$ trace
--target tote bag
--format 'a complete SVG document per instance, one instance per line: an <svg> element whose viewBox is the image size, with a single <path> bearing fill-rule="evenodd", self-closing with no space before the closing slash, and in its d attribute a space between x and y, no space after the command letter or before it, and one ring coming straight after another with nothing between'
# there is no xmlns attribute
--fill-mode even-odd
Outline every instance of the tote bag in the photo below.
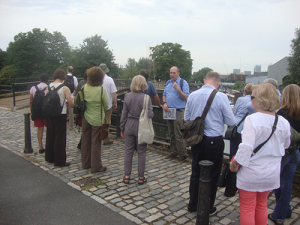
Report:
<svg viewBox="0 0 300 225"><path fill-rule="evenodd" d="M152 119L148 117L148 109L149 95L146 95L145 93L144 97L143 108L139 119L138 138L138 144L151 144L153 143L154 135L154 131L152 121Z"/></svg>

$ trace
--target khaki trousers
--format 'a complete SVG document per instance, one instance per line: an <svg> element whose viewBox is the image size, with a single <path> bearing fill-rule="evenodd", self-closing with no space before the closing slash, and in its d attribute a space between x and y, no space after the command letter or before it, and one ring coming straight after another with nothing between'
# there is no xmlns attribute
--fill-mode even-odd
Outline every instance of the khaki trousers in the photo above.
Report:
<svg viewBox="0 0 300 225"><path fill-rule="evenodd" d="M111 125L111 119L112 111L113 111L112 107L106 111L105 114L105 123ZM109 129L108 132L108 136L104 141L103 139L103 143L108 143L110 140L109 133Z"/></svg>
<svg viewBox="0 0 300 225"><path fill-rule="evenodd" d="M187 156L187 154L186 145L184 140L180 131L180 129L183 123L184 115L184 109L181 109L181 111L177 110L177 119L175 120L167 120L168 129L169 133L170 141L170 147L171 153L175 154L173 155Z"/></svg>

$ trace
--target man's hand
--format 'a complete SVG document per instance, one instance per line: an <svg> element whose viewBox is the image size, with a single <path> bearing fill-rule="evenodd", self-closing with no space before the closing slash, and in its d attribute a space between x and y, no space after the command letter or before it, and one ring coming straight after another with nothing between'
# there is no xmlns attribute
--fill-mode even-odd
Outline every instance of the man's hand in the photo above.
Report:
<svg viewBox="0 0 300 225"><path fill-rule="evenodd" d="M167 103L163 104L163 109L167 112L169 112Z"/></svg>
<svg viewBox="0 0 300 225"><path fill-rule="evenodd" d="M123 131L121 131L121 136L124 140L125 136L125 132Z"/></svg>
<svg viewBox="0 0 300 225"><path fill-rule="evenodd" d="M180 90L180 89L177 83L176 84L176 80L173 84L173 88L177 91Z"/></svg>
<svg viewBox="0 0 300 225"><path fill-rule="evenodd" d="M114 103L112 107L113 107L113 110L116 110L117 108L117 103Z"/></svg>

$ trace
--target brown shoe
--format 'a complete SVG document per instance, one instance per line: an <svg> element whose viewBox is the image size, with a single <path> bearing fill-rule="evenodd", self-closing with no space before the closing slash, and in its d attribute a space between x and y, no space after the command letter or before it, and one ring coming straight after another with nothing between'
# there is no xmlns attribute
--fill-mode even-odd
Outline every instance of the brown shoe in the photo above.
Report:
<svg viewBox="0 0 300 225"><path fill-rule="evenodd" d="M172 153L169 154L169 155L165 157L167 159L171 159L176 157L178 155L176 155Z"/></svg>
<svg viewBox="0 0 300 225"><path fill-rule="evenodd" d="M178 159L179 162L185 162L187 160L187 156L179 156Z"/></svg>
<svg viewBox="0 0 300 225"><path fill-rule="evenodd" d="M113 144L113 141L109 141L107 142L103 142L103 145L108 145Z"/></svg>

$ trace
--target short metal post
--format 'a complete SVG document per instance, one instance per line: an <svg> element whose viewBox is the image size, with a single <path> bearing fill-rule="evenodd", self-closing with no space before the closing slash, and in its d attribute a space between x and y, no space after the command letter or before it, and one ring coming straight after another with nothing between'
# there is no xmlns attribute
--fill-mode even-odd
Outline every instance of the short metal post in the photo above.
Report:
<svg viewBox="0 0 300 225"><path fill-rule="evenodd" d="M13 82L12 86L13 98L13 105L15 108L16 103L15 98L15 85Z"/></svg>
<svg viewBox="0 0 300 225"><path fill-rule="evenodd" d="M200 173L199 186L198 201L197 216L196 221L196 225L209 225L210 202L211 186L211 171L213 164L214 163L208 160L203 160L199 162L200 168L201 166Z"/></svg>
<svg viewBox="0 0 300 225"><path fill-rule="evenodd" d="M24 153L32 153L33 151L31 144L31 140L30 123L30 113L25 113L24 115L24 119L25 127L24 125L25 131L24 129L25 133L25 144Z"/></svg>
<svg viewBox="0 0 300 225"><path fill-rule="evenodd" d="M117 102L117 109L116 124L117 128L116 133L116 138L120 138L121 136L120 123L122 108L122 103L120 99L118 99Z"/></svg>

